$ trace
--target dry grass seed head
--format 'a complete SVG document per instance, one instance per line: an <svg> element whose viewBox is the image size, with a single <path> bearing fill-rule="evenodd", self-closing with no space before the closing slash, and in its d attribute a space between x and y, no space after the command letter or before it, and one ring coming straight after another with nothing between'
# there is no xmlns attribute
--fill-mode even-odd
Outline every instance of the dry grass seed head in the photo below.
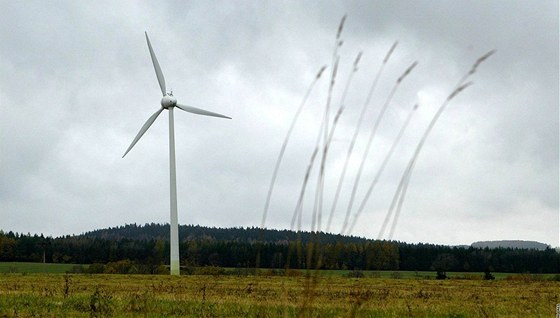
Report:
<svg viewBox="0 0 560 318"><path fill-rule="evenodd" d="M319 71L316 76L316 79L319 79L327 67L326 65L323 65Z"/></svg>
<svg viewBox="0 0 560 318"><path fill-rule="evenodd" d="M362 55L362 51L360 51L356 57L356 58L353 65L354 69L354 71L355 73L358 69L358 65L361 59Z"/></svg>
<svg viewBox="0 0 560 318"><path fill-rule="evenodd" d="M340 39L341 32L342 32L347 15L344 15L342 18L338 29L336 38L339 39Z"/></svg>
<svg viewBox="0 0 560 318"><path fill-rule="evenodd" d="M403 79L411 73L411 71L415 68L418 63L416 60L398 79L397 82L398 83L402 82Z"/></svg>
<svg viewBox="0 0 560 318"><path fill-rule="evenodd" d="M447 101L451 100L453 98L465 89L473 84L472 80L458 87L451 93L447 99Z"/></svg>
<svg viewBox="0 0 560 318"><path fill-rule="evenodd" d="M474 74L476 71L479 65L491 56L496 53L496 50L492 50L483 55L479 58L477 60L473 65L470 71L469 70L469 74Z"/></svg>
<svg viewBox="0 0 560 318"><path fill-rule="evenodd" d="M398 44L398 41L395 41L387 53L387 54L384 59L383 62L383 64L386 64L393 52Z"/></svg>
<svg viewBox="0 0 560 318"><path fill-rule="evenodd" d="M334 85L337 74L339 61L339 57L337 57L335 62L334 65L331 80L331 86L333 86Z"/></svg>

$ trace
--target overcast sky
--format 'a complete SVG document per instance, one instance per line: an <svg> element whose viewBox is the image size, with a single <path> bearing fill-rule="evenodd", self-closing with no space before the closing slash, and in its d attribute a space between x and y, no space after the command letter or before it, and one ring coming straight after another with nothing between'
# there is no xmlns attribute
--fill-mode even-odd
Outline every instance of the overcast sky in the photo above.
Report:
<svg viewBox="0 0 560 318"><path fill-rule="evenodd" d="M285 134L306 91L321 65L330 65L339 20L347 14L331 108L339 108L343 88L357 53L363 51L362 61L352 83L326 164L325 207L330 207L336 184L360 111L379 66L393 41L400 41L382 75L357 142L331 231L340 232L353 180L371 128L394 82L413 61L419 61L417 68L402 82L380 125L356 197L360 201L413 104L420 105L372 195L352 234L376 238L404 168L433 115L457 82L479 56L495 48L497 53L481 65L472 78L474 84L454 99L438 121L419 156L393 239L404 241L467 245L474 241L512 239L535 240L559 247L559 106L558 1L71 1L1 1L0 31L0 230L57 236L132 223L169 223L168 115L165 111L126 157L120 158L146 119L160 107L161 95L143 33L147 30L167 83L179 102L232 116L232 121L175 111L179 223L219 227L260 226L270 178ZM270 228L288 229L327 100L329 72L315 86L296 126L281 165L266 224ZM310 230L316 166L306 195L302 229Z"/></svg>

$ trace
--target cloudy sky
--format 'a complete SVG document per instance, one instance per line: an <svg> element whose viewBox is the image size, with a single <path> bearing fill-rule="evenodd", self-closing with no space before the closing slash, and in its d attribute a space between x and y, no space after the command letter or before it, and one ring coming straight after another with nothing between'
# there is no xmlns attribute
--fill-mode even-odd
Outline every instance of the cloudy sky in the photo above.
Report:
<svg viewBox="0 0 560 318"><path fill-rule="evenodd" d="M167 88L183 103L230 115L231 121L175 111L179 223L220 227L259 226L275 161L291 121L316 73L324 64L330 67L339 20L347 14L331 108L337 109L356 54L364 53L348 93L326 165L324 213L328 214L349 143L370 86L391 43L400 41L385 69L368 108L330 231L340 232L353 181L371 127L395 81L414 60L420 63L399 87L379 126L356 194L358 202L363 196L414 103L420 105L390 160L352 234L376 238L405 166L434 114L456 84L479 56L495 48L498 52L480 66L472 78L474 84L454 99L439 119L419 156L393 239L405 241L469 245L472 241L511 239L535 240L559 247L559 108L558 1L261 1L97 1L89 3L72 1L3 1L0 16L0 224L2 230L58 236L131 223L164 223L169 221L168 121L165 111L124 160L120 158L146 119L158 109L161 96L143 33L147 30L167 82ZM329 76L328 70L314 88L297 122L281 166L265 226L288 229L320 125L328 94ZM318 167L314 168L305 199L302 229L309 229Z"/></svg>

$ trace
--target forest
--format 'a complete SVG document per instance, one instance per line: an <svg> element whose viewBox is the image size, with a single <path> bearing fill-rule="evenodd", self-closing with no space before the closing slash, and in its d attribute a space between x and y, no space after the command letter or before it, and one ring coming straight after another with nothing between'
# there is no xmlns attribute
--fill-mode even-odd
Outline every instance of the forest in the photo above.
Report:
<svg viewBox="0 0 560 318"><path fill-rule="evenodd" d="M179 228L181 265L188 267L212 266L235 268L284 268L299 269L308 268L309 263L318 264L320 269L435 271L530 273L560 273L560 253L550 247L544 250L504 248L477 248L469 246L450 246L418 243L414 244L395 241L385 241L323 233L253 228L231 228L225 229L191 225L183 225ZM151 224L142 225L130 224L123 226L93 231L74 236L51 237L0 231L0 262L37 262L83 264L105 264L125 261L150 268L152 272L169 261L168 224ZM307 257L309 250L316 251L311 258Z"/></svg>

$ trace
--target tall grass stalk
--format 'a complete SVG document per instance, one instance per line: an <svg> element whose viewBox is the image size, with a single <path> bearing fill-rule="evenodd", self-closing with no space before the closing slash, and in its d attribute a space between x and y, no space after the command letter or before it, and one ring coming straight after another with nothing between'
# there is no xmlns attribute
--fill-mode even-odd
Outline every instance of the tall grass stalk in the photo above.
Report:
<svg viewBox="0 0 560 318"><path fill-rule="evenodd" d="M307 183L312 170L313 164L319 150L317 146L313 152L305 175L302 188L300 191L300 195L292 218L291 227L293 229L297 219L298 238L296 248L298 248L298 257L302 257L300 232L301 230L301 220L303 205L303 200ZM358 69L358 64L361 58L362 53L360 52L357 56L354 62L353 69L348 78L344 89L338 109L333 120L332 126L327 137L327 141L326 146L323 151L324 151L325 158L340 118L345 108L345 99L354 75ZM314 254L313 244L309 244L306 256L307 267L310 271L313 267L317 270L320 266L321 256L318 249ZM312 293L314 286L316 286L316 281L306 281L306 294ZM309 300L307 296L303 301L300 313L302 313L309 309L310 298ZM291 248L288 254L288 260L287 264L290 264L290 260L289 255L293 254ZM313 265L313 254L316 258L316 262ZM308 272L308 276L310 280L315 280L311 276Z"/></svg>
<svg viewBox="0 0 560 318"><path fill-rule="evenodd" d="M325 164L328 146L328 135L330 115L330 102L332 91L335 81L338 68L339 58L337 55L336 63L335 61L330 83L329 92L329 96L325 112L323 119L323 148L319 172L315 194L315 200L313 209L312 222L312 231L320 231L321 225L321 218L323 198L324 174Z"/></svg>
<svg viewBox="0 0 560 318"><path fill-rule="evenodd" d="M373 180L370 185L357 211L354 215L352 222L346 234L352 233L354 227L357 221L364 209L370 197L372 192L385 168L401 139L410 122L418 107L418 104L415 104L409 113L398 134L393 143L390 149L386 155Z"/></svg>
<svg viewBox="0 0 560 318"><path fill-rule="evenodd" d="M345 14L340 21L335 40L332 59L332 67L331 78L327 96L327 98L324 115L323 149L319 173L315 195L315 202L313 210L312 225L312 231L315 229L320 232L322 220L323 193L324 187L324 173L328 148L328 142L330 114L330 106L334 87L338 71L339 58L338 49L342 46L343 42L341 36L344 26L345 21L347 16Z"/></svg>
<svg viewBox="0 0 560 318"><path fill-rule="evenodd" d="M288 143L296 123L314 87L318 81L325 70L327 66L322 66L313 80L309 86L293 118L283 142L280 152L277 159L271 180L265 203L263 214L261 222L261 229L264 230L269 208L272 195L275 184L280 166L282 160ZM259 251L257 254L257 258L256 263L257 269L260 265L260 244L259 246ZM262 241L262 237L260 237L258 241ZM260 236L264 235L262 232Z"/></svg>
<svg viewBox="0 0 560 318"><path fill-rule="evenodd" d="M362 53L359 52L354 62L352 71L350 73L345 85L338 108L335 114L331 128L325 142L324 142L320 168L316 191L315 201L315 205L314 209L316 209L318 217L317 218L317 226L311 230L321 231L321 225L323 201L325 170L326 162L329 149L340 118L345 108L345 100L351 83L358 68L357 66L361 58ZM332 219L332 214L330 214L327 224L327 231L329 230Z"/></svg>
<svg viewBox="0 0 560 318"><path fill-rule="evenodd" d="M330 228L330 225L332 221L332 217L335 213L338 201L350 159L352 155L355 144L364 118L372 97L373 93L375 90L380 77L383 72L384 68L397 45L399 41L396 41L391 47L388 51L380 67L377 72L370 88L368 94L360 112L358 120L352 137L350 143L346 156L344 165L339 178L330 213L329 218L328 227L327 232Z"/></svg>
<svg viewBox="0 0 560 318"><path fill-rule="evenodd" d="M402 82L411 72L415 68L418 62L413 62L396 81L392 89L386 99L377 117L371 130L361 162L355 179L347 209L341 233L345 233L347 229L350 215L353 207L354 200L356 195L360 180L371 146L372 142L374 138L380 123L388 107L392 100L394 95Z"/></svg>
<svg viewBox="0 0 560 318"><path fill-rule="evenodd" d="M397 206L395 215L389 235L389 239L391 239L394 233L398 220L402 206L410 180L414 166L421 150L428 136L443 112L451 100L473 83L467 81L470 77L475 74L480 64L494 54L496 50L492 50L478 58L472 66L468 73L463 76L455 86L451 93L442 104L430 122L415 150L400 181L399 186L394 196L393 201L394 203L396 197L400 196Z"/></svg>
<svg viewBox="0 0 560 318"><path fill-rule="evenodd" d="M306 171L298 199L292 218L291 225L291 230L293 230L296 219L297 221L297 231L301 231L301 222L303 205L303 201L305 193L309 179L314 163L316 156L318 152L318 147L315 148L312 154L308 165ZM320 138L320 134L318 137Z"/></svg>
<svg viewBox="0 0 560 318"><path fill-rule="evenodd" d="M326 164L331 143L339 121L346 107L345 100L361 57L361 51L356 58L353 69L348 77L341 96L339 107L332 118L331 104L338 73L340 58L338 52L343 43L341 36L346 18L344 15L339 25L332 54L331 73L325 106L313 149L305 173L293 214L290 227L298 232L296 242L290 242L287 256L286 269L287 274L292 263L290 257L297 257L297 268L307 268L306 276L303 281L303 288L295 314L299 317L316 316L317 310L314 302L320 298L321 292L318 288L322 282L318 273L322 266L323 251L319 237L322 228ZM352 214L361 176L365 167L374 137L387 110L403 81L414 70L418 63L414 61L397 79L374 120L360 165L354 181L343 224L340 233L346 235L352 232L372 193L416 111L418 105L414 106L407 116L368 189L355 214ZM471 84L468 80L476 71L479 65L495 52L491 51L481 57L475 62L470 70L458 83L433 118L421 139L401 178L380 232L380 238L384 235L390 220L393 216L393 223L390 230L389 237L393 235L417 158L430 132L446 106L451 100ZM382 73L398 43L394 42L379 67L361 110L346 155L346 159L340 175L325 230L330 231L351 156L372 97ZM264 228L277 175L290 137L303 108L313 88L327 67L323 66L309 87L291 123L281 148L274 170L265 204L261 227ZM311 235L304 245L301 237L304 200L313 169L318 156L321 158L316 187L311 218ZM363 303L368 302L371 295L367 294L357 302L350 313L351 316L357 315ZM260 252L257 261L257 268L260 263ZM409 315L413 308L407 305ZM288 311L284 311L284 316L288 315ZM298 253L293 253L296 248Z"/></svg>
<svg viewBox="0 0 560 318"><path fill-rule="evenodd" d="M292 229L297 218L297 231L300 232L301 230L301 225L303 210L303 201L304 199L308 181L316 158L318 153L321 139L323 133L323 129L326 122L323 120L321 123L316 139L315 146L308 165L304 178L296 206L292 219L291 226ZM314 250L312 244L308 244L307 257L307 264L308 269L312 268L311 261L312 257L316 250ZM314 227L314 222L312 222L312 232ZM299 235L297 244L299 245L300 241Z"/></svg>
<svg viewBox="0 0 560 318"><path fill-rule="evenodd" d="M358 65L360 61L362 56L362 52L359 52L355 59L353 66L352 72L350 73L348 78L343 92L341 98L337 112L334 119L332 128L329 135L327 145L327 152L330 147L339 120L346 106L345 103L347 94L350 86L353 80L355 74L358 70ZM334 210L331 209L327 223L326 232L329 232L332 221L333 215Z"/></svg>
<svg viewBox="0 0 560 318"><path fill-rule="evenodd" d="M409 171L411 170L410 162L409 162L402 177L399 182L396 192L392 199L390 206L387 213L386 214L384 221L380 229L380 231L378 235L378 239L381 240L383 237L385 233L388 223L392 216L397 203L397 200L399 200L402 189L405 182L409 175Z"/></svg>
<svg viewBox="0 0 560 318"><path fill-rule="evenodd" d="M327 66L322 66L312 82L309 86L293 118L287 133L285 137L279 154L276 162L266 199L261 224L261 228L264 228L273 191L281 162L283 158L286 148L296 123L315 85L325 70Z"/></svg>
<svg viewBox="0 0 560 318"><path fill-rule="evenodd" d="M305 288L305 292L306 296L303 303L301 313L309 312L309 304L312 303L312 299L314 296L314 289L316 288L318 279L317 272L321 267L323 254L320 243L316 237L315 240L308 245L307 255L308 273ZM322 200L322 196L324 183L324 164L339 120L345 108L345 100L351 83L354 76L358 69L358 65L363 52L359 52L354 61L352 70L349 75L344 88L339 105L330 130L323 148L323 156L320 173L320 182L318 186L322 187L317 191L322 195L318 200ZM321 214L319 212L319 220L317 228L317 232L321 230L320 221ZM310 272L313 268L315 271L314 275ZM329 224L331 220L329 217ZM299 207L301 210L301 205Z"/></svg>

